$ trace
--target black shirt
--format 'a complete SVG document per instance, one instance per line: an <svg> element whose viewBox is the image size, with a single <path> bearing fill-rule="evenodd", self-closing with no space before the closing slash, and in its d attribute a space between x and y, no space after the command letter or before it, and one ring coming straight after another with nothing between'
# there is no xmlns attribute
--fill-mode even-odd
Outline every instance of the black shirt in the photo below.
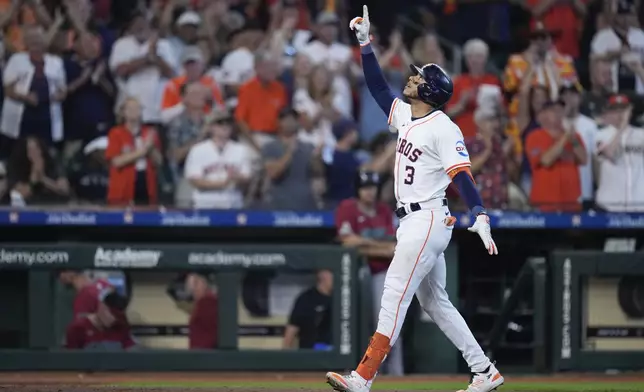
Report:
<svg viewBox="0 0 644 392"><path fill-rule="evenodd" d="M304 349L310 349L314 347L316 343L331 344L331 296L324 295L315 288L312 288L299 295L292 310L289 320L289 324L299 328L299 348Z"/></svg>

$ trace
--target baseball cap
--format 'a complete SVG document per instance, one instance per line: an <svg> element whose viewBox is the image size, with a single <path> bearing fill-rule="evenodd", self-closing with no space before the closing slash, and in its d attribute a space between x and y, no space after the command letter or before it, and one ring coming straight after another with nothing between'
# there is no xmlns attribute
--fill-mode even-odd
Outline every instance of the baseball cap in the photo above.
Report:
<svg viewBox="0 0 644 392"><path fill-rule="evenodd" d="M620 109L629 107L631 104L631 102L627 95L621 94L612 94L608 99L605 106L605 110Z"/></svg>
<svg viewBox="0 0 644 392"><path fill-rule="evenodd" d="M197 13L193 11L186 11L180 15L176 22L177 27L178 26L191 25L200 25L201 23L201 18L198 13Z"/></svg>
<svg viewBox="0 0 644 392"><path fill-rule="evenodd" d="M278 114L278 119L281 120L286 117L293 116L291 117L299 118L299 114L296 110L291 107L288 107L288 106L281 109Z"/></svg>
<svg viewBox="0 0 644 392"><path fill-rule="evenodd" d="M319 14L316 19L316 23L321 25L330 24L334 24L339 23L340 20L336 13L328 11L324 11Z"/></svg>
<svg viewBox="0 0 644 392"><path fill-rule="evenodd" d="M538 21L531 28L530 33L530 37L531 39L538 38L549 37L553 35L553 32L547 28L546 27L543 22Z"/></svg>
<svg viewBox="0 0 644 392"><path fill-rule="evenodd" d="M205 123L208 125L220 123L224 122L231 123L233 120L232 116L228 110L221 108L215 108L205 117Z"/></svg>
<svg viewBox="0 0 644 392"><path fill-rule="evenodd" d="M630 14L634 13L635 7L634 2L627 0L618 0L616 6L616 13L621 15Z"/></svg>
<svg viewBox="0 0 644 392"><path fill-rule="evenodd" d="M248 20L250 21L245 21L237 28L232 29L229 33L227 37L228 40L231 40L240 34L250 32L264 32L261 26L258 22L253 20Z"/></svg>
<svg viewBox="0 0 644 392"><path fill-rule="evenodd" d="M198 62L204 62L205 60L203 54L203 53L199 47L195 46L190 46L185 49L184 50L182 56L182 62L185 63L193 61Z"/></svg>
<svg viewBox="0 0 644 392"><path fill-rule="evenodd" d="M474 115L474 120L476 124L480 121L488 119L497 117L498 113L492 108L486 107L479 107L475 110Z"/></svg>
<svg viewBox="0 0 644 392"><path fill-rule="evenodd" d="M358 129L357 124L353 120L344 118L334 123L332 129L333 134L336 140L340 140L349 133Z"/></svg>
<svg viewBox="0 0 644 392"><path fill-rule="evenodd" d="M359 188L367 186L378 186L380 183L380 177L377 172L367 171L362 171L358 173L356 187Z"/></svg>
<svg viewBox="0 0 644 392"><path fill-rule="evenodd" d="M565 106L565 104L562 100L558 99L559 100L549 100L544 103L540 111L542 111L558 106Z"/></svg>
<svg viewBox="0 0 644 392"><path fill-rule="evenodd" d="M579 85L569 81L563 83L559 90L560 95L566 92L572 92L581 93L582 91L580 86Z"/></svg>
<svg viewBox="0 0 644 392"><path fill-rule="evenodd" d="M96 138L92 140L84 147L83 152L86 155L88 155L95 151L100 150L106 150L108 145L108 139L106 136L102 136Z"/></svg>

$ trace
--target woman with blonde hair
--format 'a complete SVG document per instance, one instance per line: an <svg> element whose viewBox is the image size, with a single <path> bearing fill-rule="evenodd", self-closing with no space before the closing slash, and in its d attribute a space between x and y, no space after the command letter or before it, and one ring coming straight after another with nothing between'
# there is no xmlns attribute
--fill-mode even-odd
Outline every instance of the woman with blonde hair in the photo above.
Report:
<svg viewBox="0 0 644 392"><path fill-rule="evenodd" d="M107 202L112 205L140 205L157 204L157 168L162 164L161 145L156 130L152 127L144 125L142 121L142 107L137 98L129 97L124 100L117 113L119 124L111 129L108 135L108 144L106 152L106 158L110 165L110 169Z"/></svg>
<svg viewBox="0 0 644 392"><path fill-rule="evenodd" d="M324 145L331 146L335 146L335 139L332 132L332 124L342 117L341 106L342 98L338 96L333 85L333 75L323 65L319 65L312 70L309 76L307 86L298 88L293 95L293 107L300 115L304 129L299 136L300 140L306 142L310 143L317 147Z"/></svg>

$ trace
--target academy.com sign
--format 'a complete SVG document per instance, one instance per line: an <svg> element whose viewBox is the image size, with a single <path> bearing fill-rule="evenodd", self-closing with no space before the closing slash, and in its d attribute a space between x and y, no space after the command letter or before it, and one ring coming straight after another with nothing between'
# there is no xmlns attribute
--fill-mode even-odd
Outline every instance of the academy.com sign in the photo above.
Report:
<svg viewBox="0 0 644 392"><path fill-rule="evenodd" d="M163 254L161 250L147 249L133 249L129 247L116 249L99 247L96 250L94 258L94 266L101 268L152 268L157 266Z"/></svg>
<svg viewBox="0 0 644 392"><path fill-rule="evenodd" d="M287 261L285 255L281 253L231 253L219 251L211 253L199 253L193 252L188 255L188 263L192 265L225 266L241 266L245 267L260 266L268 266L273 267L286 265Z"/></svg>

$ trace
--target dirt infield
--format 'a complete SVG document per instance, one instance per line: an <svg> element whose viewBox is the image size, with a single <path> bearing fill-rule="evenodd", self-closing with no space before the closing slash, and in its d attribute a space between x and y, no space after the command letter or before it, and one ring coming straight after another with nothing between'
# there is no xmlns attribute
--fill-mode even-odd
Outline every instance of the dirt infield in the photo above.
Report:
<svg viewBox="0 0 644 392"><path fill-rule="evenodd" d="M6 392L166 392L201 391L232 392L266 392L267 388L259 386L249 387L226 387L225 384L237 385L250 382L254 384L282 382L301 382L309 387L295 388L280 388L279 392L330 391L329 387L325 385L323 372L317 373L208 373L199 372L119 373L26 372L14 373L0 373L0 392ZM600 382L616 385L629 382L644 382L644 373L625 373L617 375L585 374L561 374L550 376L506 376L506 383L513 381L520 383L543 383L564 384ZM429 391L421 387L433 383L458 382L466 385L467 375L457 375L455 376L433 376L379 377L378 382L379 386L396 391L396 384L418 384L421 392L444 392L442 391ZM182 381L187 384L218 383L218 387L181 387ZM131 387L117 386L124 383L141 384L141 387ZM173 386L159 388L158 384L168 383ZM511 388L502 388L499 392L512 392ZM146 383L155 386L143 387ZM319 384L318 388L310 386Z"/></svg>

